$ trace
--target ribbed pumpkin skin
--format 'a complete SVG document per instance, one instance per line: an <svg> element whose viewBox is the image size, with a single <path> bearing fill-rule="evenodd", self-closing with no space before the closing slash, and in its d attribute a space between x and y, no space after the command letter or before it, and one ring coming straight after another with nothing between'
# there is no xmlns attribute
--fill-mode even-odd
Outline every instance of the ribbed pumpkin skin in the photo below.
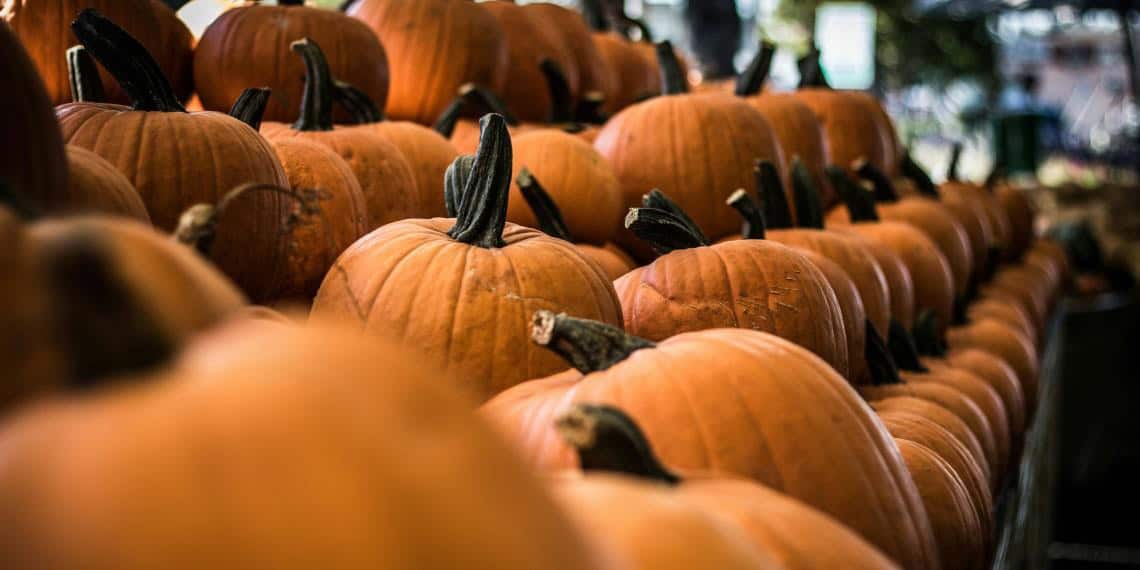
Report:
<svg viewBox="0 0 1140 570"><path fill-rule="evenodd" d="M742 188L756 196L758 188L753 172L756 159L767 159L782 167L783 153L767 122L760 113L738 98L720 94L661 96L628 108L611 119L599 134L593 146L610 162L622 186L623 207L638 207L643 194L652 189L660 189L677 203L713 241L739 232L739 219L732 215L725 201L732 192ZM653 255L632 233L622 228L617 233L616 242L641 261L652 259Z"/></svg>
<svg viewBox="0 0 1140 570"><path fill-rule="evenodd" d="M782 245L764 240L741 240L705 247L675 251L629 273L614 282L621 304L626 330L636 336L652 340L662 340L683 332L720 328L740 328L768 332L789 340L820 356L845 378L850 376L850 363L841 310L837 298L822 273L802 255Z"/></svg>
<svg viewBox="0 0 1140 570"><path fill-rule="evenodd" d="M865 328L867 317L857 289L848 274L836 263L813 251L801 248L794 248L805 257L821 271L836 296L841 313L849 359L849 374L846 378L854 385L870 382L871 378L866 359L860 355L865 354L866 337Z"/></svg>
<svg viewBox="0 0 1140 570"><path fill-rule="evenodd" d="M844 236L863 247L873 258L881 270L887 285L886 291L889 304L889 315L908 330L913 326L915 307L915 286L909 270L902 257L886 246L855 231L842 231L842 228L829 228L839 235Z"/></svg>
<svg viewBox="0 0 1140 570"><path fill-rule="evenodd" d="M571 49L563 37L546 22L523 7L508 1L496 0L482 3L480 6L495 18L504 32L509 55L507 78L500 93L505 104L523 121L548 121L552 110L552 101L545 78L538 65L544 59L554 60L563 72L572 98L577 95L579 87L578 68Z"/></svg>
<svg viewBox="0 0 1140 570"><path fill-rule="evenodd" d="M149 223L150 219L145 206L131 183L112 165L93 152L75 145L66 145L68 165L68 190L62 204L50 210L62 213L97 213L122 216Z"/></svg>
<svg viewBox="0 0 1140 570"><path fill-rule="evenodd" d="M624 216L620 183L605 159L587 143L575 136L556 129L540 129L514 136L512 140L514 151L514 177L524 167L531 171L558 206L574 240L600 246L610 241L621 224ZM537 226L536 218L516 185L512 185L511 196L508 205L508 221L531 227Z"/></svg>
<svg viewBox="0 0 1140 570"><path fill-rule="evenodd" d="M950 464L939 457L935 452L920 444L904 440L896 440L903 459L923 499L924 506L932 525L940 553L941 567L946 570L982 570L987 568L988 554L982 526L970 502L967 489Z"/></svg>
<svg viewBox="0 0 1140 570"><path fill-rule="evenodd" d="M857 160L864 159L886 173L892 172L890 155L894 149L888 149L882 136L881 126L864 101L850 92L812 88L797 90L793 95L812 110L824 133L832 163L846 168Z"/></svg>
<svg viewBox="0 0 1140 570"><path fill-rule="evenodd" d="M185 101L193 90L192 64L194 39L190 31L164 3L158 0L4 0L0 5L0 19L6 20L23 42L45 83L51 101L56 105L71 102L71 97L65 51L78 43L68 26L83 9L94 8L123 28L148 49L171 82L177 95ZM108 103L127 103L126 95L106 71L100 68L100 74Z"/></svg>
<svg viewBox="0 0 1140 570"><path fill-rule="evenodd" d="M0 533L0 557L17 568L170 569L213 568L449 568L453 567L581 569L603 567L590 546L542 488L487 427L465 414L465 402L439 387L440 379L413 354L389 344L369 342L342 330L261 325L191 351L174 371L134 380L143 384L131 390L29 410L4 430L0 489L7 519ZM74 485L74 474L81 472L99 485ZM524 526L526 534L497 532L512 523ZM266 465L280 467L275 477L265 478ZM462 493L471 484L481 492Z"/></svg>
<svg viewBox="0 0 1140 570"><path fill-rule="evenodd" d="M659 71L655 61L650 59L630 41L614 33L592 33L594 46L600 57L613 74L614 80L606 94L603 110L608 114L615 114L638 101L641 97L655 95L661 92Z"/></svg>
<svg viewBox="0 0 1140 570"><path fill-rule="evenodd" d="M425 353L426 361L448 371L478 399L483 400L524 380L557 372L566 366L558 357L529 341L530 320L536 310L548 310L622 326L621 310L608 277L571 244L545 235L538 231L508 223L503 238L507 245L490 250L457 242L447 236L454 219L407 220L386 225L360 239L340 256L326 277L314 301L314 315L350 318L365 331L399 339Z"/></svg>
<svg viewBox="0 0 1140 570"><path fill-rule="evenodd" d="M459 154L450 141L432 129L409 121L381 121L381 122L353 127L369 131L382 137L399 149L412 171L418 199L426 203L423 212L416 213L418 217L440 217L446 215L442 191L446 169Z"/></svg>
<svg viewBox="0 0 1140 570"><path fill-rule="evenodd" d="M1038 391L1038 363L1037 352L1032 341L1008 325L993 319L979 319L969 324L948 329L947 334L947 343L951 349L975 348L989 352L1003 359L1016 372L1025 398L1027 413L1030 418L1037 405Z"/></svg>
<svg viewBox="0 0 1140 570"><path fill-rule="evenodd" d="M67 189L67 161L59 128L52 111L52 103L31 59L18 38L7 25L0 23L0 61L4 62L5 88L0 90L0 107L6 115L0 126L0 161L0 181L39 207L48 206L60 201ZM0 14L11 7L0 8Z"/></svg>
<svg viewBox="0 0 1140 570"><path fill-rule="evenodd" d="M305 69L303 61L290 51L290 43L307 37L320 46L326 55L333 77L351 84L365 93L383 109L388 95L388 60L382 45L370 28L361 22L334 11L300 6L247 5L228 10L211 23L198 42L194 54L195 86L204 109L226 112L246 88L256 86L270 87L272 92L263 117L266 121L293 122L297 117L304 87ZM337 122L348 121L348 114L342 109L337 109Z"/></svg>
<svg viewBox="0 0 1140 570"><path fill-rule="evenodd" d="M601 247L585 244L575 244L576 248L585 256L598 264L609 279L616 280L635 268L636 264L628 255L612 244L607 244Z"/></svg>
<svg viewBox="0 0 1140 570"><path fill-rule="evenodd" d="M933 544L914 489L887 434L853 389L826 362L789 342L766 333L735 329L723 329L681 334L660 342L656 348L640 350L607 370L583 376L575 370L522 384L503 393L484 406L482 412L511 437L533 463L546 468L576 467L577 458L565 445L552 428L554 419L576 402L614 405L626 412L640 425L663 463L680 468L738 474L769 486L833 516L908 569L932 566ZM810 439L820 453L803 453L804 438Z"/></svg>
<svg viewBox="0 0 1140 570"><path fill-rule="evenodd" d="M838 202L838 196L829 181L824 170L831 162L829 147L822 128L811 108L797 98L794 94L784 93L760 93L762 94L744 99L765 117L782 148L785 162L783 167L790 173L793 159L798 157L807 168L820 194L820 199L825 210ZM792 190L789 186L785 191L788 195L788 203L794 214L794 200L792 194Z"/></svg>
<svg viewBox="0 0 1140 570"><path fill-rule="evenodd" d="M993 471L992 466L988 461L983 447L973 431L965 421L943 406L926 400L908 396L895 396L871 402L871 406L880 416L889 412L897 412L915 414L946 429L969 450L976 463L980 466L985 476L987 487L992 489L988 483L993 479L992 475Z"/></svg>
<svg viewBox="0 0 1140 570"><path fill-rule="evenodd" d="M391 119L409 120L426 125L432 124L454 98L462 85L472 81L500 93L507 75L509 51L504 31L494 17L480 5L466 0L358 0L348 10L348 14L363 21L376 33L388 56L390 73L390 87L386 110Z"/></svg>
<svg viewBox="0 0 1140 570"><path fill-rule="evenodd" d="M975 349L961 349L950 351L942 362L946 365L968 371L986 382L997 391L1002 400L1008 415L1010 436L1016 462L1016 452L1020 447L1024 430L1027 426L1026 421L1026 405L1021 386L1013 369L999 357L983 350Z"/></svg>

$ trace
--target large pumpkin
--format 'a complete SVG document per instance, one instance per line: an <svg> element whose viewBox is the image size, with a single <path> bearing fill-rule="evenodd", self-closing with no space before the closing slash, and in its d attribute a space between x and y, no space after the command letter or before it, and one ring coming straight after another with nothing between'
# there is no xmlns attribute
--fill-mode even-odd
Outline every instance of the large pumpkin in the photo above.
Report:
<svg viewBox="0 0 1140 570"><path fill-rule="evenodd" d="M441 378L415 354L388 343L368 342L344 330L260 325L189 351L173 370L134 379L139 388L31 409L0 433L0 500L5 506L5 526L0 532L0 557L15 567L82 567L95 569L290 568L334 567L343 568L450 567L583 569L605 567L587 542L501 441L465 411L466 403L439 386ZM77 472L96 484L75 485ZM516 525L527 532L502 532Z"/></svg>
<svg viewBox="0 0 1140 570"><path fill-rule="evenodd" d="M847 166L860 159L864 159L881 170L889 171L893 149L888 147L882 135L880 119L875 116L865 101L853 92L832 90L824 88L802 88L793 93L796 98L811 109L823 131L826 140L832 164Z"/></svg>
<svg viewBox="0 0 1140 570"><path fill-rule="evenodd" d="M557 4L546 2L527 3L524 8L532 18L539 22L538 26L559 33L569 49L578 72L580 100L586 100L588 94L600 95L604 96L613 90L614 83L618 80L614 73L600 55L592 36L590 30L581 14Z"/></svg>
<svg viewBox="0 0 1140 570"><path fill-rule="evenodd" d="M497 92L501 90L507 77L509 52L505 32L496 19L482 6L467 0L358 0L349 6L347 14L361 20L373 30L383 45L389 59L391 83L385 112L394 119L414 121L426 125L431 124L446 108L461 86L470 82L478 83Z"/></svg>
<svg viewBox="0 0 1140 570"><path fill-rule="evenodd" d="M484 407L484 412L517 442L533 462L548 467L573 467L578 460L557 436L552 422L576 402L611 405L628 413L641 427L663 461L678 468L732 473L754 479L835 517L905 567L918 568L934 565L931 538L916 493L887 434L852 388L821 359L771 334L737 329L708 330L677 335L657 344L631 336L614 327L546 313L536 314L533 339L564 356L576 369L551 377L524 383L502 394ZM803 438L809 438L816 452L803 453Z"/></svg>
<svg viewBox="0 0 1140 570"><path fill-rule="evenodd" d="M456 219L415 219L389 224L362 238L339 258L323 282L314 303L314 315L333 315L355 319L363 330L396 337L423 350L430 361L454 373L459 381L482 400L523 380L555 372L561 367L557 359L525 341L530 314L539 309L557 310L620 325L621 311L609 279L571 244L505 221L512 163L510 142L505 121L495 114L484 117L480 148L473 161L458 158L453 171L461 180Z"/></svg>
<svg viewBox="0 0 1140 570"><path fill-rule="evenodd" d="M495 18L504 32L509 51L508 78L498 92L508 106L522 121L545 121L549 119L553 106L545 79L538 64L544 59L550 59L556 62L566 78L571 98L575 98L579 91L579 76L577 62L572 48L561 34L547 20L538 17L536 13L510 1L496 0L482 3L481 7Z"/></svg>
<svg viewBox="0 0 1140 570"><path fill-rule="evenodd" d="M266 121L288 122L294 119L304 92L305 69L303 63L290 52L290 43L303 38L309 38L320 44L328 55L331 71L337 78L349 82L366 93L383 107L388 95L388 60L383 46L369 27L336 11L305 7L302 0L278 1L276 6L253 4L227 10L211 23L199 40L194 53L195 83L203 108L220 112L228 109L246 87L264 86L273 90L265 114ZM348 116L342 112L338 117L342 123Z"/></svg>

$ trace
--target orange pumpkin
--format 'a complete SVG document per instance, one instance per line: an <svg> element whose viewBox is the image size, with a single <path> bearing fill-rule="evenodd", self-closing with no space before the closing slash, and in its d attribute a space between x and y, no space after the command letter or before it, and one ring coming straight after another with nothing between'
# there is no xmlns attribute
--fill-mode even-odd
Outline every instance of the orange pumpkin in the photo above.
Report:
<svg viewBox="0 0 1140 570"><path fill-rule="evenodd" d="M811 109L823 131L831 159L831 164L850 165L861 158L884 172L889 172L892 149L888 147L882 135L881 124L864 99L852 92L820 88L801 88L793 93L796 98Z"/></svg>
<svg viewBox="0 0 1140 570"><path fill-rule="evenodd" d="M983 297L972 302L967 309L967 319L971 320L986 318L993 318L1003 322L1013 327L1028 338L1040 341L1041 336L1027 310L1021 302L1013 302L997 297Z"/></svg>
<svg viewBox="0 0 1140 570"><path fill-rule="evenodd" d="M1034 207L1024 191L1012 185L1003 183L995 186L994 193L998 202L1005 213L1010 223L1010 240L1004 251L1004 260L1008 262L1018 260L1030 249L1036 233L1034 228L1035 216Z"/></svg>
<svg viewBox="0 0 1140 570"><path fill-rule="evenodd" d="M1015 372L1006 362L999 357L987 351L967 348L948 352L944 359L945 365L967 371L986 382L997 391L1008 414L1012 462L1016 460L1017 454L1023 440L1023 434L1026 427L1026 404L1024 394Z"/></svg>
<svg viewBox="0 0 1140 570"><path fill-rule="evenodd" d="M594 43L591 32L581 14L557 4L545 2L527 3L524 8L531 16L539 21L539 28L558 32L569 48L579 75L579 109L586 101L587 95L594 94L603 98L614 89L614 84L618 80L614 73L601 57Z"/></svg>
<svg viewBox="0 0 1140 570"><path fill-rule="evenodd" d="M974 433L963 420L945 407L930 401L909 396L894 396L870 402L870 406L882 417L891 414L897 414L930 422L950 432L956 440L964 445L985 476L983 485L992 492L993 469L987 462L983 448Z"/></svg>
<svg viewBox="0 0 1140 570"><path fill-rule="evenodd" d="M68 167L68 188L64 208L51 210L77 212L98 213L128 217L149 223L150 219L145 206L131 183L112 165L95 153L76 145L66 145Z"/></svg>
<svg viewBox="0 0 1140 570"><path fill-rule="evenodd" d="M539 66L540 60L551 59L557 63L567 82L571 100L576 98L580 88L577 63L571 47L560 33L532 11L508 1L495 0L481 3L481 7L494 17L504 31L509 51L508 78L497 93L501 95L505 104L523 121L547 121L554 107L545 80Z"/></svg>
<svg viewBox="0 0 1140 570"><path fill-rule="evenodd" d="M1037 352L1031 340L1008 325L996 320L983 318L964 325L950 328L945 336L950 349L974 348L990 352L1004 360L1016 373L1025 398L1027 415L1031 416L1036 407L1038 395L1038 367Z"/></svg>

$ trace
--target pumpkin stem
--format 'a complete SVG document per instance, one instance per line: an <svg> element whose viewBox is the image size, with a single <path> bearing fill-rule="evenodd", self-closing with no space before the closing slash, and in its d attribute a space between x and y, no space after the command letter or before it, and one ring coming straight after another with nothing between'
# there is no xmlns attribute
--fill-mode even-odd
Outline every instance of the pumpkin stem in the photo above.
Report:
<svg viewBox="0 0 1140 570"><path fill-rule="evenodd" d="M774 163L767 160L759 160L755 162L754 171L762 202L762 206L767 223L767 227L773 229L785 229L794 227L794 222L779 173Z"/></svg>
<svg viewBox="0 0 1140 570"><path fill-rule="evenodd" d="M458 207L455 225L449 230L448 235L457 241L484 248L504 247L502 236L505 227L512 166L512 145L506 121L502 116L491 113L480 119L480 134L479 145L461 194L455 197Z"/></svg>
<svg viewBox="0 0 1140 570"><path fill-rule="evenodd" d="M772 60L776 51L776 45L766 40L762 40L759 50L743 73L739 75L735 84L734 94L741 97L752 96L759 93L770 72Z"/></svg>
<svg viewBox="0 0 1140 570"><path fill-rule="evenodd" d="M858 158L851 165L851 170L863 179L871 182L874 193L874 199L879 202L897 202L899 197L892 181L879 169L864 158Z"/></svg>
<svg viewBox="0 0 1140 570"><path fill-rule="evenodd" d="M304 0L278 0L276 5L283 6L304 6Z"/></svg>
<svg viewBox="0 0 1140 570"><path fill-rule="evenodd" d="M602 5L600 0L581 0L581 10L583 18L590 29L597 32L607 32L612 30L612 25Z"/></svg>
<svg viewBox="0 0 1140 570"><path fill-rule="evenodd" d="M912 334L897 319L892 318L889 325L887 346L898 369L911 372L927 372L926 367L921 362Z"/></svg>
<svg viewBox="0 0 1140 570"><path fill-rule="evenodd" d="M961 142L955 142L951 150L951 154L946 176L947 180L956 182L960 180L959 171L961 154L963 150L963 146Z"/></svg>
<svg viewBox="0 0 1140 570"><path fill-rule="evenodd" d="M851 179L843 169L833 166L827 166L826 172L834 187L845 204L852 222L875 222L881 221L872 195Z"/></svg>
<svg viewBox="0 0 1140 570"><path fill-rule="evenodd" d="M938 331L939 324L937 315L931 309L922 309L916 317L914 328L914 339L919 355L942 357L946 352L946 347Z"/></svg>
<svg viewBox="0 0 1140 570"><path fill-rule="evenodd" d="M640 239L647 242L657 253L663 255L676 250L696 248L709 245L707 239L702 235L695 234L690 226L671 212L654 208L631 208L625 219L624 225Z"/></svg>
<svg viewBox="0 0 1140 570"><path fill-rule="evenodd" d="M663 94L669 95L688 93L688 82L682 71L679 61L671 43L667 40L656 44L656 52L661 72Z"/></svg>
<svg viewBox="0 0 1140 570"><path fill-rule="evenodd" d="M293 129L300 131L333 131L333 95L335 91L333 81L326 57L320 47L308 37L290 43L290 50L303 57L306 68L306 76L299 118L293 125Z"/></svg>
<svg viewBox="0 0 1140 570"><path fill-rule="evenodd" d="M79 41L88 51L115 79L131 100L132 110L159 112L186 112L162 70L146 48L127 32L97 11L89 8L82 11L71 24L72 31Z"/></svg>
<svg viewBox="0 0 1140 570"><path fill-rule="evenodd" d="M454 133L457 124L466 105L465 97L461 88L461 93L454 98L452 100L437 119L431 128L444 137L450 139Z"/></svg>
<svg viewBox="0 0 1140 570"><path fill-rule="evenodd" d="M577 122L581 123L599 125L604 124L607 118L602 110L605 103L605 94L599 91L589 91L582 96L575 109L574 118Z"/></svg>
<svg viewBox="0 0 1140 570"><path fill-rule="evenodd" d="M821 52L813 45L809 52L802 58L798 60L798 66L801 77L799 88L821 88L830 89L831 87L827 81L820 62Z"/></svg>
<svg viewBox="0 0 1140 570"><path fill-rule="evenodd" d="M903 176L913 181L919 193L923 195L938 199L939 195L937 187L926 172L911 156L909 152L904 154L900 163L900 169Z"/></svg>
<svg viewBox="0 0 1140 570"><path fill-rule="evenodd" d="M571 409L556 419L556 429L563 442L576 449L581 469L587 472L598 471L620 473L671 485L679 484L682 480L660 463L644 433L632 418L618 408L604 405L575 404Z"/></svg>
<svg viewBox="0 0 1140 570"><path fill-rule="evenodd" d="M541 71L546 81L552 105L549 123L554 124L561 124L572 123L574 119L574 109L573 100L569 85L565 75L559 64L551 58L543 58L539 65Z"/></svg>
<svg viewBox="0 0 1140 570"><path fill-rule="evenodd" d="M726 203L738 212L742 219L742 227L741 234L744 239L766 239L766 223L764 214L746 190L738 189L727 199Z"/></svg>
<svg viewBox="0 0 1140 570"><path fill-rule="evenodd" d="M193 248L205 257L209 256L216 236L219 222L229 205L247 193L265 191L279 194L288 197L301 205L302 213L310 213L313 208L312 204L321 198L316 190L304 195L291 189L265 183L246 183L232 190L222 197L217 204L197 204L188 208L181 216L172 237L176 241Z"/></svg>
<svg viewBox="0 0 1140 570"><path fill-rule="evenodd" d="M540 310L533 315L531 337L533 342L553 352L583 374L603 371L626 359L635 351L656 346L653 342L629 334L620 328L596 321L571 317L563 313L556 314L550 311Z"/></svg>
<svg viewBox="0 0 1140 570"><path fill-rule="evenodd" d="M866 341L864 355L870 372L872 385L879 386L900 383L899 369L887 344L868 319L865 323Z"/></svg>
<svg viewBox="0 0 1140 570"><path fill-rule="evenodd" d="M490 89L475 83L468 83L460 87L459 93L464 99L466 103L473 106L482 114L491 113L500 115L509 126L518 126L520 122L501 98Z"/></svg>
<svg viewBox="0 0 1140 570"><path fill-rule="evenodd" d="M654 189L642 196L642 206L646 208L653 208L665 211L670 213L685 224L691 233L700 236L701 240L707 244L709 241L692 218L675 202L659 189Z"/></svg>
<svg viewBox="0 0 1140 570"><path fill-rule="evenodd" d="M992 193L996 185L1005 177L1004 167L999 164L995 163L990 172L983 183L984 187Z"/></svg>
<svg viewBox="0 0 1140 570"><path fill-rule="evenodd" d="M573 241L560 210L552 198L528 169L523 166L516 178L516 182L524 198L537 219L539 229L549 235L567 241Z"/></svg>
<svg viewBox="0 0 1140 570"><path fill-rule="evenodd" d="M263 88L249 88L245 89L230 109L229 115L248 125L255 131L259 131L262 121L271 93L271 89L262 87Z"/></svg>
<svg viewBox="0 0 1140 570"><path fill-rule="evenodd" d="M70 88L73 102L96 103L106 102L105 92L94 61L83 45L78 45L67 49L66 56Z"/></svg>
<svg viewBox="0 0 1140 570"><path fill-rule="evenodd" d="M824 229L824 211L820 194L813 177L808 170L806 164L796 155L792 161L792 173L793 197L796 207L798 227Z"/></svg>
<svg viewBox="0 0 1140 570"><path fill-rule="evenodd" d="M381 122L385 120L383 112L376 104L368 94L348 82L338 80L334 82L334 100L339 103L349 112L355 124L372 124Z"/></svg>
<svg viewBox="0 0 1140 570"><path fill-rule="evenodd" d="M445 208L448 216L453 218L458 216L460 198L470 178L476 155L461 155L455 159L445 172L444 191Z"/></svg>

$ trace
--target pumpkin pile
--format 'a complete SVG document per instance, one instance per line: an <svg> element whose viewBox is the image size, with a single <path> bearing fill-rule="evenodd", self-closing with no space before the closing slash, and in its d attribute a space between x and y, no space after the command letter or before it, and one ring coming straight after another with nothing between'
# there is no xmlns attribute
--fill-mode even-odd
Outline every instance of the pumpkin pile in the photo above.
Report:
<svg viewBox="0 0 1140 570"><path fill-rule="evenodd" d="M793 93L764 89L773 49L767 44L732 88L690 90L684 61L667 41L653 45L648 28L598 1L583 2L584 15L553 4L446 0L355 0L332 12L294 1L236 6L213 21L197 44L165 5L153 0L19 0L0 8L0 52L7 66L0 101L10 117L0 125L0 359L0 559L21 568L592 568L977 569L989 566L995 547L994 498L1012 482L1038 400L1038 357L1070 268L1060 248L1033 235L1034 210L1017 188L999 181L934 183L906 153L881 105L867 94L829 89L813 74Z"/></svg>

